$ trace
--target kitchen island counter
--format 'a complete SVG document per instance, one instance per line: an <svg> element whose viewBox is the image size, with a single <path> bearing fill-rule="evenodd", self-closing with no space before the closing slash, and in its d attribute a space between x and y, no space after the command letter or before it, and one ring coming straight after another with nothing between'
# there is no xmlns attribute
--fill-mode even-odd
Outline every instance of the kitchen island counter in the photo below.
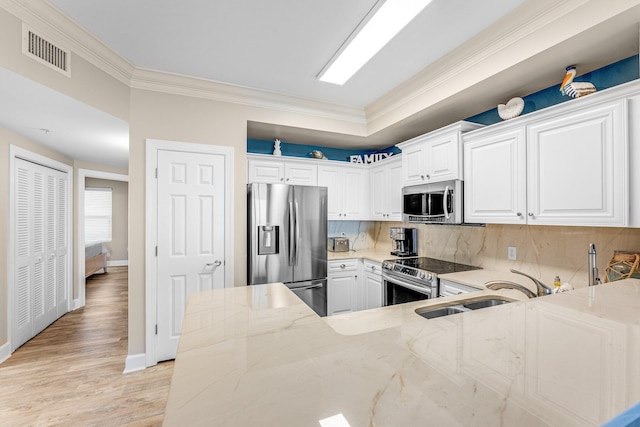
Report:
<svg viewBox="0 0 640 427"><path fill-rule="evenodd" d="M556 425L561 426L599 425L640 401L640 280L629 280L428 320L416 315L415 308L451 302L460 296L410 303L321 319L281 283L203 292L190 297L177 355L165 417L165 425L290 426L319 426L319 420L340 415L352 426L485 426L489 425L520 426ZM362 327L341 330L336 324L341 319L360 320ZM367 316L377 318L375 327L367 329ZM517 291L507 290L496 293L516 297Z"/></svg>

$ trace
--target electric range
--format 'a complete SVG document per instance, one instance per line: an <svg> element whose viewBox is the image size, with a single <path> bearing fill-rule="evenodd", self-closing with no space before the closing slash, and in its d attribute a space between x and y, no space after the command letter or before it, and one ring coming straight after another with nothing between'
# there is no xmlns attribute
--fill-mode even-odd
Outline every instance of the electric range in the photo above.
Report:
<svg viewBox="0 0 640 427"><path fill-rule="evenodd" d="M419 300L430 299L438 296L438 275L480 269L478 267L426 257L417 257L388 260L382 262L382 276L385 295L384 300L386 305L391 305Z"/></svg>

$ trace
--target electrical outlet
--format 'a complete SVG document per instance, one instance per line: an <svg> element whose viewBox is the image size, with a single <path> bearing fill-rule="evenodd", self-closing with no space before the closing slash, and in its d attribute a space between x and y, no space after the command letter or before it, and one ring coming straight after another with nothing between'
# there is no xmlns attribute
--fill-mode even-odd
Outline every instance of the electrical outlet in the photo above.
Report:
<svg viewBox="0 0 640 427"><path fill-rule="evenodd" d="M508 259L511 260L516 260L516 247L510 246L508 248Z"/></svg>

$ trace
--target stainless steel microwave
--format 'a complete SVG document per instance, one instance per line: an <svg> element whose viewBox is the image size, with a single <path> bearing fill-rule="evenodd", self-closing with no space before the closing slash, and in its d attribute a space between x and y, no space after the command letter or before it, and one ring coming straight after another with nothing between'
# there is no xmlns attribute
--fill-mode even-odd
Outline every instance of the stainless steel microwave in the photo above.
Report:
<svg viewBox="0 0 640 427"><path fill-rule="evenodd" d="M437 183L417 185L403 188L403 218L405 222L414 223L455 224L461 224L463 221L463 182L459 180L452 180Z"/></svg>

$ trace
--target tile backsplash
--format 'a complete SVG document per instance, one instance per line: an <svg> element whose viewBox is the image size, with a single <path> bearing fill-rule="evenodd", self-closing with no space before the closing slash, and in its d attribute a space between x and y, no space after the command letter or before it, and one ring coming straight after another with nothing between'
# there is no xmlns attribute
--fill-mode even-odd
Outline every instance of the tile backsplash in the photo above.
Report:
<svg viewBox="0 0 640 427"><path fill-rule="evenodd" d="M545 283L552 284L555 276L559 275L562 281L571 283L575 287L584 287L587 283L587 255L589 243L595 243L598 255L597 262L601 278L604 282L605 269L615 250L640 251L640 229L630 228L538 226L516 225L489 225L485 227L465 226L448 226L413 224L393 222L353 221L346 222L329 221L329 236L339 235L342 231L350 240L351 248L355 250L373 248L379 251L391 251L391 243L389 232L389 227L408 226L418 228L419 248L419 255L479 266L486 269L500 271L507 271L512 268L522 271L538 278ZM517 256L516 260L508 260L507 251L510 246L516 247Z"/></svg>

